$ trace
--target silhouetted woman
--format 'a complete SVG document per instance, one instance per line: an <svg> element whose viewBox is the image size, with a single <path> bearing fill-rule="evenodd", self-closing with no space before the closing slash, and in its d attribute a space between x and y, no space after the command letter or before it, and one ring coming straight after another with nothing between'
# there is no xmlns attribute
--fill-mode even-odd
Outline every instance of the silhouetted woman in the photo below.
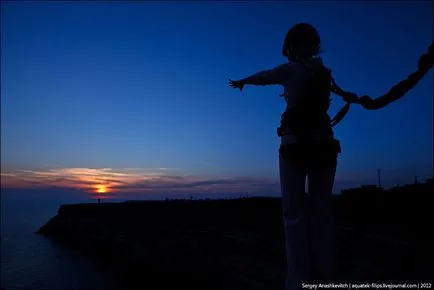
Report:
<svg viewBox="0 0 434 290"><path fill-rule="evenodd" d="M333 274L334 247L333 238L333 223L331 207L331 197L340 146L339 141L334 138L332 127L342 120L349 109L351 103L357 103L369 110L380 109L401 98L421 80L434 65L434 48L432 43L427 52L419 58L417 70L391 88L387 93L375 99L366 95L359 98L356 94L342 90L334 81L330 70L326 68L318 55L320 51L320 36L312 25L305 23L298 23L289 30L284 41L282 53L289 61L272 69L263 71L237 81L230 80L230 86L242 90L245 85L280 85L284 87L284 98L286 102L286 109L281 118L281 125L278 129L278 136L282 139L279 151L279 166L288 270L285 289L300 289L302 283L317 282L331 282ZM348 103L331 120L328 113L331 92L341 96ZM308 194L304 193L306 177L308 177Z"/></svg>
<svg viewBox="0 0 434 290"><path fill-rule="evenodd" d="M356 94L344 91L335 83L330 70L326 68L318 55L320 51L320 36L312 25L305 23L298 23L289 30L284 41L282 53L289 61L270 70L262 71L243 79L236 81L230 80L230 86L242 90L245 85L280 85L284 87L284 98L286 102L286 109L281 118L281 125L278 129L278 135L281 139L279 151L279 166L287 260L287 270L286 289L301 289L302 283L317 282L331 282L333 275L334 245L333 240L333 223L331 205L331 198L340 147L339 141L335 139L332 127L342 120L349 109L350 103L357 103L369 110L380 109L402 97L421 80L434 65L434 49L432 43L427 52L419 60L417 70L396 85L384 95L374 99L366 95L359 98ZM331 120L328 113L331 92L343 97L347 104ZM308 180L308 194L305 193L306 176Z"/></svg>
<svg viewBox="0 0 434 290"><path fill-rule="evenodd" d="M282 116L281 125L278 129L278 135L281 140L279 151L279 166L287 260L287 276L285 289L301 289L301 283L332 281L334 253L333 238L333 223L331 205L331 199L340 144L335 138L328 113L332 79L330 70L325 67L320 56L320 37L317 31L312 25L305 23L298 23L289 30L284 41L282 53L289 61L272 69L259 72L248 77L237 81L230 80L230 86L242 90L245 85L280 85L284 87L284 97L286 104L286 109ZM308 194L305 193L306 176L308 180Z"/></svg>

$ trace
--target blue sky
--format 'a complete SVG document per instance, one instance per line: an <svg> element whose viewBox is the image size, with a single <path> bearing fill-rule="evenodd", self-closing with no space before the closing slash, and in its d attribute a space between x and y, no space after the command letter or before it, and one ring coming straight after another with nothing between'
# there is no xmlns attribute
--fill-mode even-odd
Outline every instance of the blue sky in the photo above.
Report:
<svg viewBox="0 0 434 290"><path fill-rule="evenodd" d="M433 40L433 3L428 1L364 2L359 1L347 2L247 2L59 2L8 2L1 2L1 168L9 177L30 179L16 172L66 172L70 169L91 169L120 174L132 169L140 169L148 173L191 178L194 182L207 180L242 179L238 189L242 190L247 180L278 180L277 150L279 142L275 132L284 106L279 87L248 87L241 93L227 86L228 78L237 79L284 62L281 52L281 44L288 29L297 22L309 22L316 26L322 36L324 61L331 69L340 87L377 97L415 70L418 58ZM345 120L335 128L335 133L344 148L339 161L336 188L376 182L376 168L384 169L384 180L390 184L411 182L415 174L425 178L433 172L433 80L432 71L402 99L381 110L370 112L354 105ZM335 113L344 103L335 96L331 112ZM260 190L267 191L265 184Z"/></svg>

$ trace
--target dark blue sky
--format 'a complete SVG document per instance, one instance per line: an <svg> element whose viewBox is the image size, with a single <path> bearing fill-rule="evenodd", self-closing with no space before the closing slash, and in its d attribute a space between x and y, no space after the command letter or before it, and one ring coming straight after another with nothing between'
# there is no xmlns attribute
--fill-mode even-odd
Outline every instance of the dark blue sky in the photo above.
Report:
<svg viewBox="0 0 434 290"><path fill-rule="evenodd" d="M340 86L358 93L379 96L416 69L418 58L433 40L433 1L362 2L264 2L83 2L1 2L1 165L3 173L29 169L39 173L56 169L79 168L141 169L148 172L165 170L172 176L211 177L215 180L238 177L277 180L278 173L277 152L279 140L275 132L285 106L278 87L248 87L241 93L226 86L228 78L241 78L262 69L270 68L285 61L281 54L281 45L288 28L298 22L310 22L319 29L323 42L323 58ZM369 112L355 105L335 131L343 146L336 182L337 187L376 182L376 168L385 169L384 180L390 183L412 182L414 174L423 177L433 173L433 80L431 71L406 97L381 110ZM344 103L336 96L331 112L335 113Z"/></svg>

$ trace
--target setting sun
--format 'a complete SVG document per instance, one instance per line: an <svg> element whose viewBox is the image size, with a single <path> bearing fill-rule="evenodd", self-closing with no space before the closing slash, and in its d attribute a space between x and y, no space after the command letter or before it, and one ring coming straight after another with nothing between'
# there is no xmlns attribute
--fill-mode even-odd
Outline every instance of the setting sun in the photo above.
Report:
<svg viewBox="0 0 434 290"><path fill-rule="evenodd" d="M96 188L96 192L99 193L107 193L107 189L106 186L102 185L97 185Z"/></svg>

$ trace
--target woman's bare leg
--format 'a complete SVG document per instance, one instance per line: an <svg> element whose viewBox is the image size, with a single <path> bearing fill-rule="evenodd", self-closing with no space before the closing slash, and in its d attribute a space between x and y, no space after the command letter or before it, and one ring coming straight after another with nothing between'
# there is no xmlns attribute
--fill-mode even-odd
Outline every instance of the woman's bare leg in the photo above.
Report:
<svg viewBox="0 0 434 290"><path fill-rule="evenodd" d="M286 244L287 273L285 289L301 289L301 283L308 283L310 280L310 259L308 241L309 240L308 233L308 214L306 213L307 207L307 196L305 192L306 174L306 168L304 164L279 155L279 161L280 181L281 187L284 229Z"/></svg>
<svg viewBox="0 0 434 290"><path fill-rule="evenodd" d="M335 252L334 245L334 226L332 208L332 193L335 175L336 165L332 166L308 168L308 175L309 197L310 242L312 258L311 256L313 278L315 282L332 282L334 266L334 256Z"/></svg>

